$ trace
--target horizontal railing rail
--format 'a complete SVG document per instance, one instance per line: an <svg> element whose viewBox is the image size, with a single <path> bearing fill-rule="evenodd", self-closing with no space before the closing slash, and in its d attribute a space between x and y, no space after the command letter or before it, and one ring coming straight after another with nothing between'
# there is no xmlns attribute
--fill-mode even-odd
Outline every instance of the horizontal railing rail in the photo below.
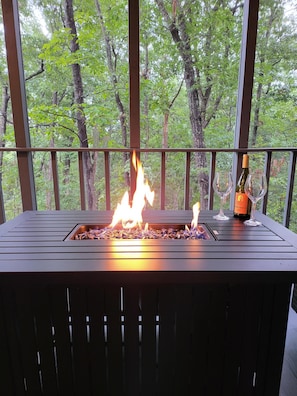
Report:
<svg viewBox="0 0 297 396"><path fill-rule="evenodd" d="M268 190L272 170L274 163L273 156L281 154L288 156L287 177L282 224L288 228L290 223L295 180L297 148L248 148L243 149L219 148L158 148L144 149L135 150L141 156L142 153L160 153L160 205L159 209L166 209L167 162L166 155L170 154L179 153L184 155L184 166L183 209L190 209L191 168L193 168L193 153L204 153L208 155L208 183L209 187L208 200L208 209L213 209L214 201L214 193L212 188L212 184L216 169L218 156L223 153L228 153L237 155L242 153L257 154L263 154L264 158L263 170L266 174L268 182ZM50 158L52 177L54 201L56 210L61 210L60 187L58 173L58 164L57 153L77 153L77 159L80 190L80 209L85 211L86 207L85 178L83 159L83 152L98 153L102 153L104 157L105 199L105 210L111 210L111 188L110 184L111 180L110 169L111 153L132 153L134 149L124 148L61 148L57 147L37 148L9 147L0 147L0 153L13 152L20 156L25 154L32 155L38 152L50 153ZM266 194L259 209L265 214L268 206L269 194ZM5 220L5 201L0 204L0 217ZM236 172L233 168L233 175L237 176ZM22 172L21 168L18 173Z"/></svg>

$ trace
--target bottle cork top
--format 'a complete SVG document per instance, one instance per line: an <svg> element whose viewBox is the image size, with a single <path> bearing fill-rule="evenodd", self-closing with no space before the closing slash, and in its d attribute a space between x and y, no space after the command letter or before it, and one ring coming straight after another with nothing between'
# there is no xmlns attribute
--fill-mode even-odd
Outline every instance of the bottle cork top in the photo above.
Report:
<svg viewBox="0 0 297 396"><path fill-rule="evenodd" d="M248 154L244 154L243 156L242 163L242 168L248 168L249 166L249 156Z"/></svg>

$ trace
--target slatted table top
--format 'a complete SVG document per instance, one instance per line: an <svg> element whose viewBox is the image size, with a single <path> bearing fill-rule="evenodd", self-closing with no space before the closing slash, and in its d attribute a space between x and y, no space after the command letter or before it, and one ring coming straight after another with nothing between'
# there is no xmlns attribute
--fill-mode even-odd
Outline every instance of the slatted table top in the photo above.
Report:
<svg viewBox="0 0 297 396"><path fill-rule="evenodd" d="M171 274L188 274L188 278L207 277L211 276L215 279L250 279L263 281L264 279L297 282L297 235L273 221L266 216L258 213L257 217L262 221L263 225L259 227L246 227L241 220L233 218L231 212L229 221L217 221L213 219L214 211L201 211L198 224L206 224L213 238L205 240L64 240L77 224L109 224L112 217L112 211L93 212L89 211L29 211L0 226L0 274L67 273L94 274L113 273L124 274L146 272L148 277L170 278ZM192 211L163 211L155 210L144 212L144 221L154 224L191 224Z"/></svg>

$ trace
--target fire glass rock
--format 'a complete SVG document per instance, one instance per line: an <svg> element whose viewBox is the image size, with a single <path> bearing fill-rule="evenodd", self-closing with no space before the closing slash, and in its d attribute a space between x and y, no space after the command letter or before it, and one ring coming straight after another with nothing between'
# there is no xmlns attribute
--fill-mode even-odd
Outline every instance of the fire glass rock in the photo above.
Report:
<svg viewBox="0 0 297 396"><path fill-rule="evenodd" d="M163 227L158 229L152 228L146 229L148 230L138 228L128 229L118 229L105 227L100 229L93 228L95 229L90 228L84 232L78 233L75 235L74 239L79 240L93 239L97 240L124 239L184 239L188 240L192 239L209 239L207 234L202 227L198 226L197 228L193 229L185 228L185 229L170 227L167 228Z"/></svg>

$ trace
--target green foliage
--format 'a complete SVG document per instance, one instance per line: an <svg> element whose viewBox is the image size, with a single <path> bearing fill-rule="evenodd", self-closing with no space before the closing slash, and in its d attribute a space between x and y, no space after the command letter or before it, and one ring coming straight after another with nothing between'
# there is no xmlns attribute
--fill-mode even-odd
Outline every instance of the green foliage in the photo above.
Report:
<svg viewBox="0 0 297 396"><path fill-rule="evenodd" d="M18 169L16 155L13 153L7 152L9 153L5 153L3 160L2 173L2 189L4 205L5 212L7 220L15 217L22 212L22 203L21 198L19 181L18 174Z"/></svg>
<svg viewBox="0 0 297 396"><path fill-rule="evenodd" d="M122 147L124 139L121 121L126 117L127 139L129 143L129 82L127 1L110 0L100 2L106 38L94 0L74 1L74 13L80 50L72 54L69 49L72 36L64 25L63 4L58 0L41 0L37 2L20 2L22 42L31 143L37 147L77 147L81 144L78 135L71 66L74 62L79 64L83 81L84 103L82 107L86 120L89 146L109 148ZM176 3L177 9L173 11L171 0L166 0L163 5L178 28L184 20L191 58L197 77L193 87L199 91L199 113L204 117L203 137L206 147L232 148L236 118L236 106L242 23L242 6L235 1L218 2L214 0L193 1L189 0ZM140 0L140 91L141 147L156 148L162 146L165 117L168 117L168 146L174 148L194 146L183 61L179 45L173 41L169 28L155 1ZM284 13L284 1L266 0L260 2L260 10L250 135L253 136L255 123L257 127L254 146L283 147L296 147L296 108L297 98L296 75L296 23ZM58 165L61 205L65 209L79 209L80 203L77 155L60 153ZM179 210L183 205L185 159L183 154L167 156L166 169L166 208ZM38 209L54 209L52 180L49 155L34 153L34 166ZM21 208L16 159L13 155L6 154L3 165L3 188L7 217L13 217ZM283 203L288 171L286 166L289 160L280 154L275 164L283 164L271 176L268 215L282 222ZM111 156L111 190L112 208L116 205L127 188L124 171L129 167L120 154ZM151 185L156 192L156 207L160 206L160 154L151 154L144 157L144 167ZM104 155L98 155L94 187L98 197L98 209L105 209ZM192 160L190 193L193 203L198 200L197 169ZM3 139L8 147L14 145L11 109L9 105L7 131ZM0 61L0 82L3 87L8 81L6 64L3 56ZM224 167L232 162L232 156L223 153L217 157L217 167ZM296 227L297 189L295 185L292 213L292 227ZM263 158L255 155L251 162L254 167L264 167ZM112 72L106 55L106 39L111 47ZM5 46L1 32L0 45ZM119 97L123 108L119 106Z"/></svg>

